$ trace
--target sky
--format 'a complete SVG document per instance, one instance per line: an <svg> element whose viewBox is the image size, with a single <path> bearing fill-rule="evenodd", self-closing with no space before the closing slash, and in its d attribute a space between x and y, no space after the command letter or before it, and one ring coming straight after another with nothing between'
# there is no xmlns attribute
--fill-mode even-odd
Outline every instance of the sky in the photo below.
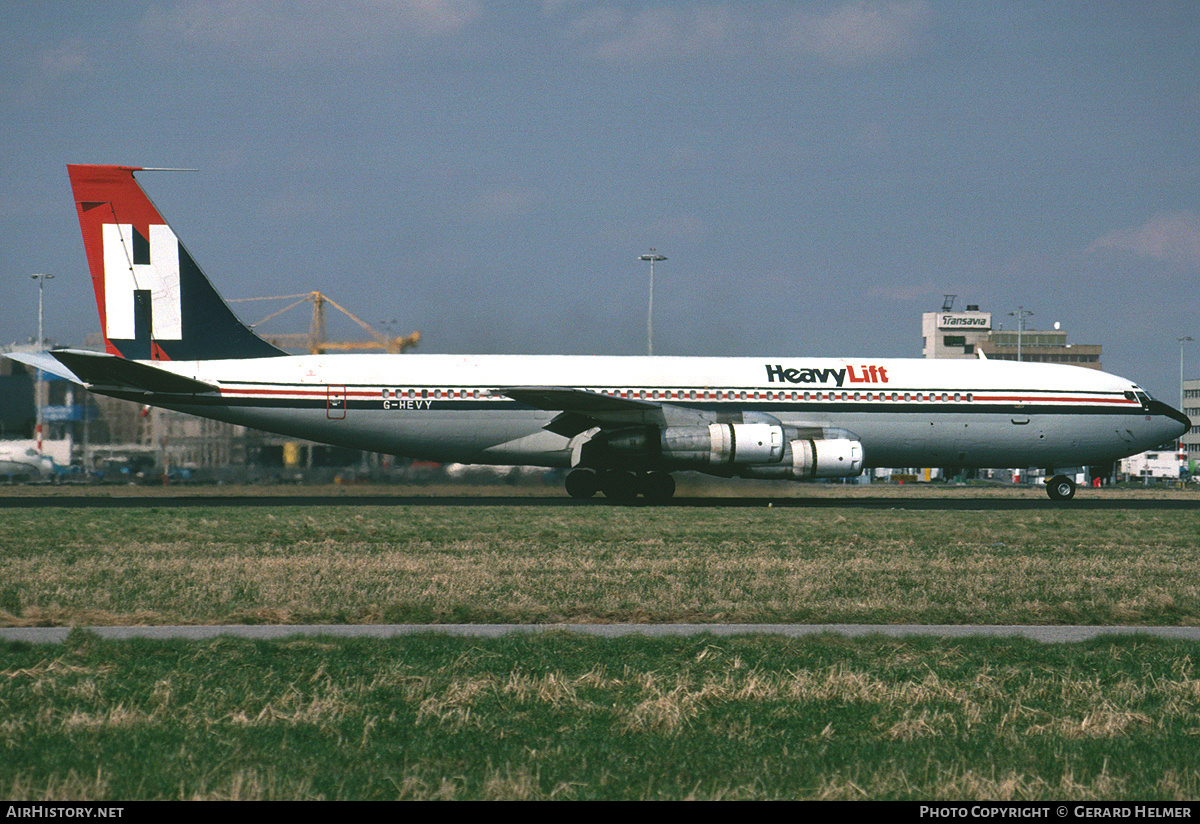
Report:
<svg viewBox="0 0 1200 824"><path fill-rule="evenodd" d="M37 284L28 275L45 272L45 334L59 345L77 345L99 327L65 166L84 162L199 170L140 174L138 179L217 288L228 299L321 291L371 323L424 334L419 352L645 354L649 270L637 257L655 249L654 353L667 355L921 357L921 312L938 310L946 293L991 313L1010 330L1019 306L1033 313L1027 328L1065 327L1072 342L1103 344L1103 367L1177 403L1181 336L1188 377L1200 377L1200 6L1194 0L1084 3L923 0L796 2L629 2L590 0L188 0L64 2L6 3L0 38L0 233L0 345L37 337ZM306 332L304 307L261 325L263 332ZM287 301L234 304L244 322L255 324ZM362 339L357 326L330 318L331 339Z"/></svg>

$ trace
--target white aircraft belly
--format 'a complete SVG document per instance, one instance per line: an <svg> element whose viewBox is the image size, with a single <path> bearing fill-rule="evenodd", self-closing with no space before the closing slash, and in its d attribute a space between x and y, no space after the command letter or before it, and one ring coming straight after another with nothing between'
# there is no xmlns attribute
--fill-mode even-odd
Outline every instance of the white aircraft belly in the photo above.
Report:
<svg viewBox="0 0 1200 824"><path fill-rule="evenodd" d="M543 429L554 415L536 410L515 410L505 413L483 411L441 410L434 408L374 410L348 408L344 418L330 418L327 410L244 406L232 407L178 406L178 411L210 417L264 431L352 448L442 462L479 463L540 463L548 466L565 465L569 462L568 439Z"/></svg>

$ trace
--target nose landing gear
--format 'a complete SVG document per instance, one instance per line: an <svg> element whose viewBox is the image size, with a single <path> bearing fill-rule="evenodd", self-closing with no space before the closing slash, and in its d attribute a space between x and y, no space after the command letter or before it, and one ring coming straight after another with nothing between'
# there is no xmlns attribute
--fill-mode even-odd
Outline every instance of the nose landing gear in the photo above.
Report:
<svg viewBox="0 0 1200 824"><path fill-rule="evenodd" d="M1058 501L1065 501L1073 498L1077 487L1075 481L1064 475L1055 475L1047 482L1046 487L1047 493L1051 500Z"/></svg>

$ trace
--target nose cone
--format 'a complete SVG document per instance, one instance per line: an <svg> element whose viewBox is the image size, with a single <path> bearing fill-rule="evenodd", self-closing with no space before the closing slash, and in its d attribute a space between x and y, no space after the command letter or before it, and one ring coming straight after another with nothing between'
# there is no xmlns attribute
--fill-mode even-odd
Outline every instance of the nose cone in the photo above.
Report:
<svg viewBox="0 0 1200 824"><path fill-rule="evenodd" d="M1165 434L1162 440L1164 441L1177 439L1191 428L1191 421L1186 415L1165 403L1155 400L1150 400L1149 413L1163 422Z"/></svg>

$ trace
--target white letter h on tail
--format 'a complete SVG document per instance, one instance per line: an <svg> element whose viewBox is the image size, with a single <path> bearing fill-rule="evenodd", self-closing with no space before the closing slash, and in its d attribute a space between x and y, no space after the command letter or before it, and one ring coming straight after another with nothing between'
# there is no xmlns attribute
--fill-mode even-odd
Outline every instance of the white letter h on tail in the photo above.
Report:
<svg viewBox="0 0 1200 824"><path fill-rule="evenodd" d="M135 291L149 291L151 299L151 338L159 340L182 340L179 251L179 241L168 225L149 225L148 257L135 251L135 234L131 224L103 224L102 231L104 258L104 280L106 335L110 340L129 340L135 338Z"/></svg>

